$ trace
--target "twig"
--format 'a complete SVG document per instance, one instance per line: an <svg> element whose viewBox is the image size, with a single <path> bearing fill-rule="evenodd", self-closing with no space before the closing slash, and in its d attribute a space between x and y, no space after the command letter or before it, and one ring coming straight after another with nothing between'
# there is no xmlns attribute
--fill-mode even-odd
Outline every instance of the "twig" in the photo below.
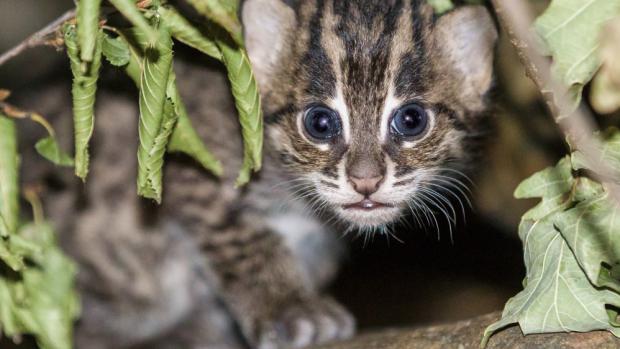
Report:
<svg viewBox="0 0 620 349"><path fill-rule="evenodd" d="M552 78L551 73L551 63L536 50L536 42L530 30L533 19L531 8L527 1L519 0L491 0L500 23L506 32L520 59L525 68L527 76L534 82L547 104L554 119L571 144L577 150L584 154L591 167L595 169L592 173L593 178L605 184L612 198L620 206L620 188L616 182L620 177L617 171L608 166L604 161L601 151L602 145L594 135L596 128L592 114L582 104L575 111L569 112L571 103L567 96L567 89Z"/></svg>
<svg viewBox="0 0 620 349"><path fill-rule="evenodd" d="M75 16L75 8L66 12L55 20L20 43L11 49L0 55L0 65L2 65L25 50L34 47L44 45L55 45L49 41L49 35L57 32L64 23L74 18Z"/></svg>

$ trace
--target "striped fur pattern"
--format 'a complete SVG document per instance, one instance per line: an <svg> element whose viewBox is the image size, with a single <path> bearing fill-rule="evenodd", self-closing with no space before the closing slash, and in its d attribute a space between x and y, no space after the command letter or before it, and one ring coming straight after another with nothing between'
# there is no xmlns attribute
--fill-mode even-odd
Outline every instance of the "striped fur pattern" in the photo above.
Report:
<svg viewBox="0 0 620 349"><path fill-rule="evenodd" d="M260 17L250 13L249 48L262 87L265 92L266 120L269 135L284 168L296 174L322 209L334 213L337 219L358 228L379 228L395 221L410 207L425 207L425 203L447 209L447 205L435 192L437 186L453 188L453 192L463 191L458 171L471 160L472 149L481 133L487 104L485 95L491 85L493 46L497 35L490 17L483 7L464 7L437 19L426 2L415 0L359 1L313 0L275 4L270 0L254 0L256 10L265 9ZM313 141L304 132L302 118L309 107L318 104L334 110L340 118L342 133L326 144ZM394 136L390 129L390 119L398 108L412 102L422 105L428 115L429 125L423 135L413 140L404 140ZM381 178L379 187L368 199L386 204L384 208L371 210L347 209L342 207L364 200L365 194L357 192L351 178L354 173L373 174ZM273 35L272 28L264 28L265 22L274 21L274 16L289 27L279 28L281 35Z"/></svg>
<svg viewBox="0 0 620 349"><path fill-rule="evenodd" d="M436 219L421 202L435 203L436 212L449 214L447 203L436 194L439 186L458 193L464 190L455 174L471 160L487 107L486 95L492 81L492 50L496 36L494 25L483 7L462 7L438 18L427 4L420 0L244 0L241 9L247 46L263 98L267 134L265 168L244 189L234 189L235 176L241 164L242 141L224 71L216 64L181 64L182 58L174 62L181 93L198 132L217 157L222 160L226 175L217 180L186 156L170 156L166 162L163 207L153 207L138 200L135 192L136 106L114 87L100 97L90 179L77 187L79 200L63 200L76 206L73 213L58 209L59 200L53 200L52 212L58 223L77 216L63 239L68 250L80 264L80 281L84 310L76 333L79 348L249 348L268 349L297 348L353 336L356 321L344 308L318 290L334 274L341 251L337 237L347 229L378 229L402 218L409 208L419 207L426 220ZM414 102L428 117L428 124L418 137L405 139L394 134L391 124L399 107ZM303 119L312 106L320 106L336 116L341 128L335 137L319 142L308 134ZM371 203L371 209L360 208L359 202ZM238 329L241 336L231 339Z"/></svg>

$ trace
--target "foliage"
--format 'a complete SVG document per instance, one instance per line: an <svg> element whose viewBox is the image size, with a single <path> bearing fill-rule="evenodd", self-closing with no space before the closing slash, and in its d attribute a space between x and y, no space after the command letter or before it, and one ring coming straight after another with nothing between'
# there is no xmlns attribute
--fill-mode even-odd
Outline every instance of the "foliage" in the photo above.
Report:
<svg viewBox="0 0 620 349"><path fill-rule="evenodd" d="M137 188L140 195L160 202L162 198L162 170L166 151L187 153L215 175L222 175L222 165L208 150L194 128L177 88L173 65L173 38L223 63L227 69L241 124L244 142L244 160L237 184L247 184L252 171L260 170L263 138L260 99L249 61L242 44L241 28L237 15L237 1L195 0L190 1L198 11L206 16L210 24L204 27L197 26L163 1L109 0L110 8L100 0L78 0L75 21L66 22L62 28L63 41L71 64L75 154L75 159L61 151L52 128L39 114L21 111L13 107L0 108L0 327L7 336L34 335L40 347L46 349L71 348L72 326L79 313L79 303L74 290L75 266L59 249L50 226L42 220L38 203L34 200L35 222L26 224L19 223L18 202L18 169L17 136L13 119L31 118L45 127L49 135L34 146L40 154L57 165L74 166L76 175L86 181L89 164L89 143L95 127L95 107L97 84L103 56L110 65L122 69L137 85L139 92L138 103L140 108ZM132 24L129 28L110 27L106 22L107 16L117 16L118 11ZM0 103L9 95L0 91Z"/></svg>
<svg viewBox="0 0 620 349"><path fill-rule="evenodd" d="M483 346L493 333L513 323L518 323L524 334L556 332L606 330L620 337L618 314L620 307L620 280L618 272L620 264L620 222L616 218L620 207L610 196L610 189L620 183L614 178L603 184L593 180L591 175L597 171L582 153L574 150L554 167L539 172L522 182L514 193L517 198L540 198L541 202L523 215L519 228L519 235L524 245L524 260L527 271L523 290L506 303L501 320L488 327L484 335ZM586 2L577 0L554 0L534 24L547 54L553 58L553 77L568 89L573 111L580 104L583 87L596 75L591 98L595 107L602 112L612 112L620 106L620 90L616 84L619 76L615 53L620 53L618 42L612 39L620 37L620 27L614 22L607 24L611 19L620 16L620 0L594 0ZM620 131L610 128L606 133L593 135L602 141L601 160L616 171L620 171ZM574 117L568 114L561 117ZM597 73L603 62L603 68Z"/></svg>
<svg viewBox="0 0 620 349"><path fill-rule="evenodd" d="M598 53L600 33L602 25L620 13L620 0L595 0L591 1L573 0L554 0L543 14L536 20L535 29L544 43L544 47L548 48L548 54L553 57L554 77L564 84L569 88L569 97L574 103L574 109L581 100L581 95L584 85L590 81L600 66L601 62Z"/></svg>
<svg viewBox="0 0 620 349"><path fill-rule="evenodd" d="M0 114L0 280L0 321L3 333L9 336L18 336L24 333L34 334L37 341L41 348L61 349L71 347L73 323L78 316L79 302L73 286L77 267L64 255L55 242L55 236L50 225L38 220L33 223L23 224L19 222L17 133L13 120Z"/></svg>

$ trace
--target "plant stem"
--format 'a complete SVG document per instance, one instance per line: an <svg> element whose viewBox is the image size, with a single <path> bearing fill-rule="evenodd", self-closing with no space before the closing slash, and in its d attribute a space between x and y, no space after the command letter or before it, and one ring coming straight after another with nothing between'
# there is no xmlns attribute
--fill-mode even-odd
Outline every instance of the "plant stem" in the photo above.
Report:
<svg viewBox="0 0 620 349"><path fill-rule="evenodd" d="M567 96L567 89L552 78L551 71L551 61L539 53L536 49L536 41L530 30L533 19L532 10L527 1L519 0L491 0L499 21L506 32L519 57L526 71L526 75L533 81L542 95L554 119L566 137L571 147L583 153L593 169L591 176L605 185L616 204L620 206L620 188L617 183L620 176L618 172L606 164L601 152L602 145L595 135L596 126L593 116L584 105L580 105L575 111L571 111L570 102Z"/></svg>
<svg viewBox="0 0 620 349"><path fill-rule="evenodd" d="M35 47L45 45L55 45L55 43L49 41L49 35L56 33L64 23L74 18L75 16L75 8L66 12L43 28L30 36L29 37L1 55L0 56L0 65L2 65L12 58L18 55L25 50Z"/></svg>

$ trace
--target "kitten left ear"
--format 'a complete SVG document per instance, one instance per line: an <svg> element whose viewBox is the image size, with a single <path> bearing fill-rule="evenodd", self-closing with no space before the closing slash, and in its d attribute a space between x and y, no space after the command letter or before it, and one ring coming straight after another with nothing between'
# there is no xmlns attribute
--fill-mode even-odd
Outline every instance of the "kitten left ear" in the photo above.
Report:
<svg viewBox="0 0 620 349"><path fill-rule="evenodd" d="M286 0L247 0L242 1L241 18L243 24L245 43L252 66L259 85L266 86L269 84L269 80L282 57L282 53L287 47L290 34L296 23L295 13L292 7L288 4Z"/></svg>
<svg viewBox="0 0 620 349"><path fill-rule="evenodd" d="M495 24L487 10L482 6L462 6L439 18L435 26L434 33L435 44L439 49L446 64L451 65L464 79L463 91L469 98L479 98L487 92L491 86L493 74L493 66L494 48L498 35Z"/></svg>

